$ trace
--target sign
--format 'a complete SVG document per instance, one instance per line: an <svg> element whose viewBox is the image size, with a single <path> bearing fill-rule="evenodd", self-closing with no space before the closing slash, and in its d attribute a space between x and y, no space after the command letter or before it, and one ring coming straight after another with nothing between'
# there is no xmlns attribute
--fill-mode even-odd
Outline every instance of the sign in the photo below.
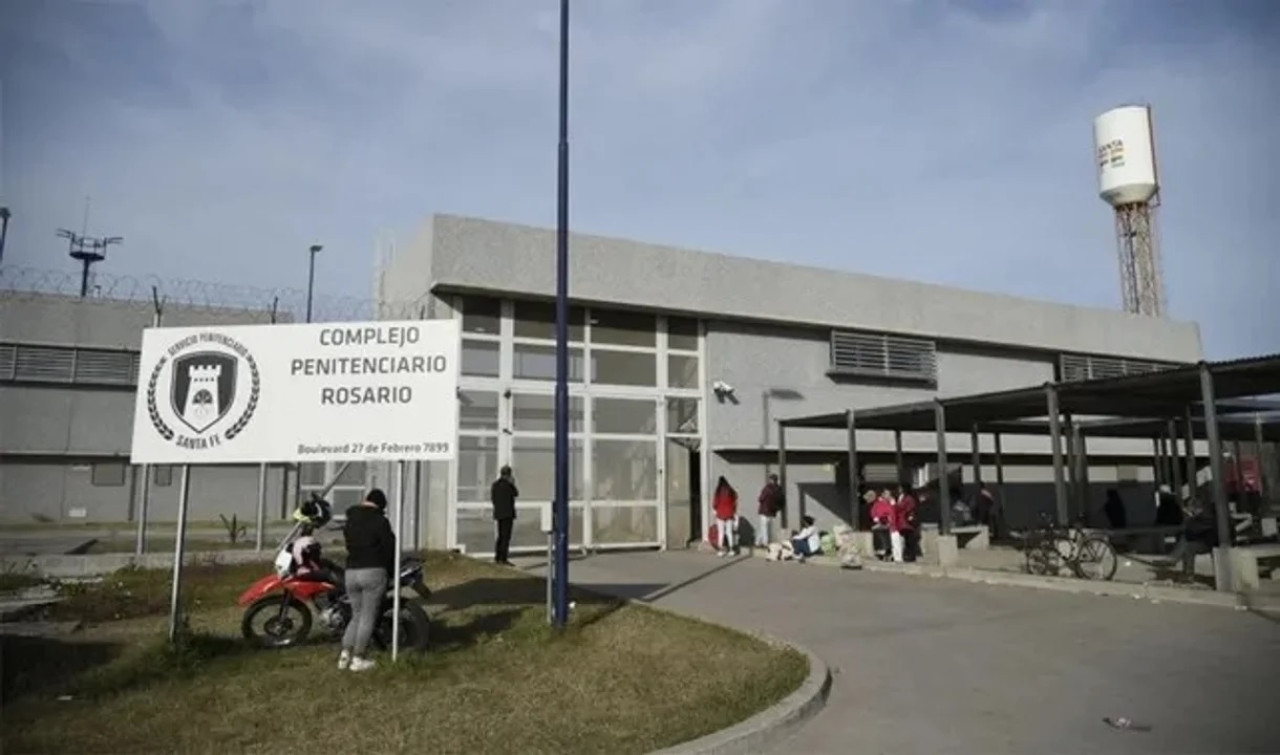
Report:
<svg viewBox="0 0 1280 755"><path fill-rule="evenodd" d="M454 458L458 410L457 390L461 332L455 319L350 323L296 324L179 328L148 328L143 334L132 441L132 461L136 464L212 464L378 460L448 460Z"/></svg>

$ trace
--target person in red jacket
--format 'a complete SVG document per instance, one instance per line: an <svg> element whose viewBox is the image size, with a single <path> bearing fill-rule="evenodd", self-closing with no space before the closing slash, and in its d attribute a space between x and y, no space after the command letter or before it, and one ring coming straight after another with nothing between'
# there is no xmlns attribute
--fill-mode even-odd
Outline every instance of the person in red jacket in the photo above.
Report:
<svg viewBox="0 0 1280 755"><path fill-rule="evenodd" d="M718 556L723 557L731 550L736 556L738 550L736 526L738 494L722 475L718 480L713 496L713 510L717 520L717 540L715 544Z"/></svg>
<svg viewBox="0 0 1280 755"><path fill-rule="evenodd" d="M899 537L895 539L894 561L901 562L915 562L918 551L917 501L907 486L899 486L897 499L894 506L895 516L895 526Z"/></svg>
<svg viewBox="0 0 1280 755"><path fill-rule="evenodd" d="M874 550L877 557L881 560L888 560L894 551L892 546L893 536L897 532L896 525L896 514L894 506L892 493L886 489L877 495L874 491L868 491L866 497L870 504L870 516Z"/></svg>

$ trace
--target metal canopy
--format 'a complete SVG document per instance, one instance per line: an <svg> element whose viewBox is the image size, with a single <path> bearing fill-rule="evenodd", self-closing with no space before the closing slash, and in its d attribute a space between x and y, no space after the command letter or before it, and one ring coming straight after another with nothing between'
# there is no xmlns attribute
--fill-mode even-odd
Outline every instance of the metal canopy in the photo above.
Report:
<svg viewBox="0 0 1280 755"><path fill-rule="evenodd" d="M844 411L836 413L827 413L779 420L779 424L784 427L832 429L842 429L847 427L848 417L848 411Z"/></svg>
<svg viewBox="0 0 1280 755"><path fill-rule="evenodd" d="M1164 435L1168 432L1167 420L1120 418L1079 422L1077 426L1084 436L1091 438L1149 439ZM990 423L979 427L981 433L1008 435L1047 436L1051 433L1048 421L1020 420L1016 421ZM1254 442L1257 437L1253 421L1219 419L1218 426L1221 438L1226 441ZM1280 443L1280 421L1271 420L1262 422L1262 437L1264 442ZM1206 429L1203 417L1195 417L1192 422L1194 435L1199 438L1205 438ZM1182 433L1183 424L1179 421L1178 428Z"/></svg>
<svg viewBox="0 0 1280 755"><path fill-rule="evenodd" d="M1060 412L1066 414L1163 420L1183 417L1187 408L1199 404L1202 398L1200 364L1145 374L1039 386L942 399L947 432L965 432L999 423L1026 421L1047 416L1048 392L1056 388ZM1280 354L1261 357L1206 364L1214 379L1214 391L1219 414L1270 409L1270 402L1232 401L1280 393ZM925 401L853 411L857 429L911 432L934 432L937 401ZM781 426L838 429L848 427L848 413L840 412L779 420ZM1042 430L1026 429L1028 434L1048 434L1047 426Z"/></svg>

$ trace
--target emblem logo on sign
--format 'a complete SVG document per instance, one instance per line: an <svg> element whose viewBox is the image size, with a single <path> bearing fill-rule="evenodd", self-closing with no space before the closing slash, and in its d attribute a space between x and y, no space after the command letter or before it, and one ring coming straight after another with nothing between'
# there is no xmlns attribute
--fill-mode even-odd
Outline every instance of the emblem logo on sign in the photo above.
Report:
<svg viewBox="0 0 1280 755"><path fill-rule="evenodd" d="M260 395L260 376L255 359L242 343L220 333L207 332L185 338L170 347L153 367L147 386L147 406L152 425L161 437L183 448L196 450L218 447L243 432L255 413Z"/></svg>

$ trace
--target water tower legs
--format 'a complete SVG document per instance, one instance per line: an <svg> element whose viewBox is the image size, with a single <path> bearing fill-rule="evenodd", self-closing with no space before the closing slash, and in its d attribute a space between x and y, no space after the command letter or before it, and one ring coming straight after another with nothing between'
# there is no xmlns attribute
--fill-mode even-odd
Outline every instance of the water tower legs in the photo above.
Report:
<svg viewBox="0 0 1280 755"><path fill-rule="evenodd" d="M1121 281L1125 311L1151 317L1163 317L1165 309L1165 296L1155 230L1154 216L1155 206L1150 203L1120 205L1116 209L1116 228Z"/></svg>

